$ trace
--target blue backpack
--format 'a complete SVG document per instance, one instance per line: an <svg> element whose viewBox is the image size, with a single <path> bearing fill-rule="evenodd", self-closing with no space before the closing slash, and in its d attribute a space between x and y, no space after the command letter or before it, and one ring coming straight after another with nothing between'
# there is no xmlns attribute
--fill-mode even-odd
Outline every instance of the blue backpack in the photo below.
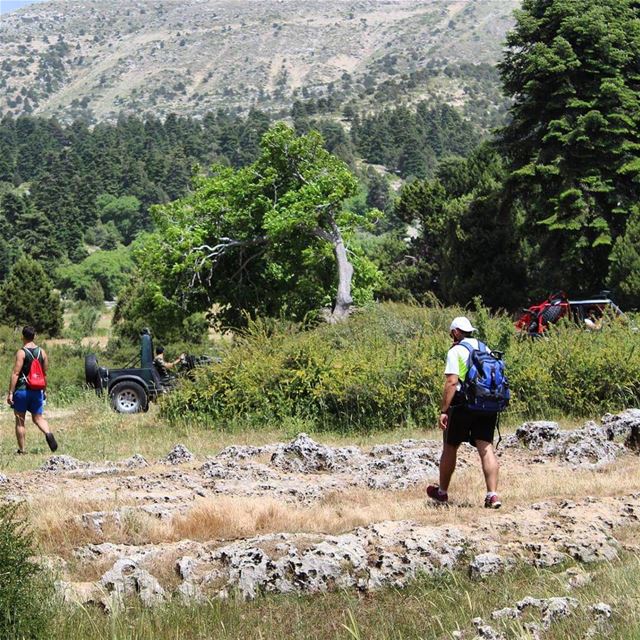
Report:
<svg viewBox="0 0 640 640"><path fill-rule="evenodd" d="M508 406L510 397L509 383L505 371L505 365L500 352L493 353L488 350L486 345L479 341L477 349L462 341L460 345L465 347L470 352L470 361L469 368L461 389L466 401L466 406L470 411L489 413L501 412Z"/></svg>

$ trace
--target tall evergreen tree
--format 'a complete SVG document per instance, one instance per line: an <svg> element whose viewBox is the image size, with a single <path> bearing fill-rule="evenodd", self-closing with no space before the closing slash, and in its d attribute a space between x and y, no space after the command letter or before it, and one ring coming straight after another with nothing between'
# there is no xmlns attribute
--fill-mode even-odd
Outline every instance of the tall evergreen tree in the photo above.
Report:
<svg viewBox="0 0 640 640"><path fill-rule="evenodd" d="M632 208L640 198L640 67L640 6L637 0L524 0L522 10L516 13L516 27L508 36L506 53L500 68L506 93L513 98L510 123L502 130L501 139L509 161L511 186L525 203L529 236L535 240L532 277L550 288L559 286L575 289L596 289L605 282L612 243L623 233Z"/></svg>
<svg viewBox="0 0 640 640"><path fill-rule="evenodd" d="M17 261L0 290L0 317L3 324L15 326L28 325L34 326L38 332L46 333L51 336L59 335L63 326L62 307L59 295L54 290L43 268L37 261L24 258Z"/></svg>
<svg viewBox="0 0 640 640"><path fill-rule="evenodd" d="M5 116L2 120L0 126L0 182L12 182L16 171L16 160L17 138L15 128L15 122L11 116Z"/></svg>
<svg viewBox="0 0 640 640"><path fill-rule="evenodd" d="M625 233L618 238L611 253L610 260L611 264L609 278L609 285L614 289L617 301L626 307L640 309L640 209L636 207L629 219Z"/></svg>

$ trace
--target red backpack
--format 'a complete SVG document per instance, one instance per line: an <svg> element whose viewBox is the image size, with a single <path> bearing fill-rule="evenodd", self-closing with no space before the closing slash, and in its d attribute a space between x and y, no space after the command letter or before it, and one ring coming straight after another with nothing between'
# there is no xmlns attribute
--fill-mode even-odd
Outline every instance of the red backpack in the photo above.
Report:
<svg viewBox="0 0 640 640"><path fill-rule="evenodd" d="M25 378L27 389L32 390L42 390L46 389L46 376L40 362L40 356L41 350L38 351L38 357L34 356L33 352L24 347L24 351L30 355L32 359L28 374Z"/></svg>

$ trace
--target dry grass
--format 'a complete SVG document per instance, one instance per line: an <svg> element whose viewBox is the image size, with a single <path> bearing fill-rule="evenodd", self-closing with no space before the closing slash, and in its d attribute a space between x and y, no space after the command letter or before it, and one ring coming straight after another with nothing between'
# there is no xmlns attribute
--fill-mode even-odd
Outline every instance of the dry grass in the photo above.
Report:
<svg viewBox="0 0 640 640"><path fill-rule="evenodd" d="M79 494L74 497L61 491L47 496L32 496L30 503L34 530L44 551L70 557L74 548L85 544L107 541L126 544L156 544L187 539L198 541L222 541L278 532L338 534L375 522L408 519L432 525L473 523L484 512L480 510L484 493L482 479L478 464L472 464L455 475L451 490L452 506L444 510L426 502L422 486L399 492L379 491L358 488L331 493L316 503L308 505L263 496L249 497L219 496L202 498L192 503L187 512L164 521L135 508L135 500L123 493L119 499L88 499ZM596 471L574 470L551 463L540 465L525 464L526 456L505 452L502 471L502 494L506 513L542 500L567 498L576 500L588 496L601 497L627 494L640 490L640 458L628 455L615 464ZM107 517L101 533L84 526L79 517L84 512L122 510L121 523Z"/></svg>

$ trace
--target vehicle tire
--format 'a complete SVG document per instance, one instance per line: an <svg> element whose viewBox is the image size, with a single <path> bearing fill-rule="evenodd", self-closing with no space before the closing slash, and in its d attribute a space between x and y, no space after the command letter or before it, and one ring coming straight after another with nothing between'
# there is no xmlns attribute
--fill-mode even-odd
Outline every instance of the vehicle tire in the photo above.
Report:
<svg viewBox="0 0 640 640"><path fill-rule="evenodd" d="M543 324L553 324L557 322L564 314L564 308L560 305L553 305L546 308L542 313Z"/></svg>
<svg viewBox="0 0 640 640"><path fill-rule="evenodd" d="M110 396L112 408L117 412L128 414L142 412L148 410L148 397L144 388L138 383L131 381L124 381L114 385L110 392Z"/></svg>
<svg viewBox="0 0 640 640"><path fill-rule="evenodd" d="M85 357L85 380L87 385L92 388L98 390L102 390L102 381L96 355L90 354Z"/></svg>

